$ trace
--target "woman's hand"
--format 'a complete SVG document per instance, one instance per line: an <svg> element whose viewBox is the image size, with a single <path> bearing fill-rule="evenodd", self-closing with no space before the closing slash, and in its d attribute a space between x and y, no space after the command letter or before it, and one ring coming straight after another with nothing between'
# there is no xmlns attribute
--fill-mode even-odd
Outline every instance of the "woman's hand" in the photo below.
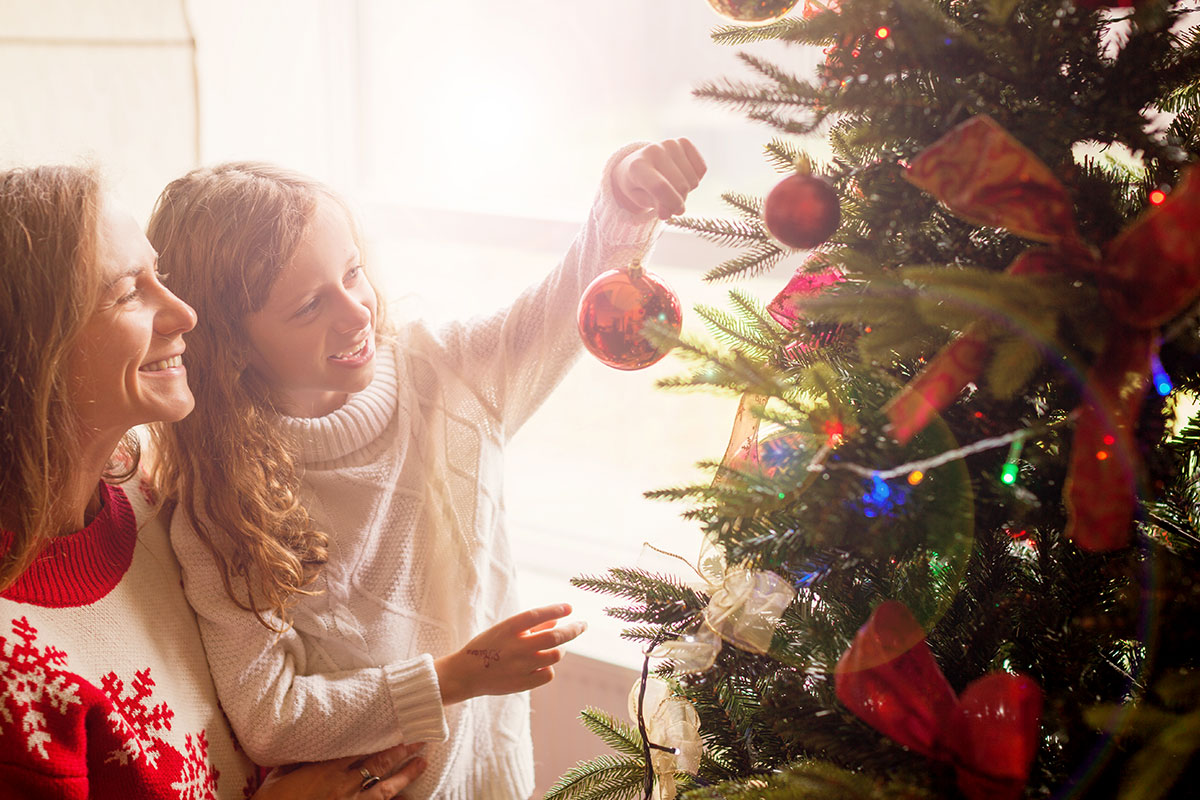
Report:
<svg viewBox="0 0 1200 800"><path fill-rule="evenodd" d="M552 665L561 660L563 654L557 647L579 636L586 628L586 623L578 621L556 627L558 620L572 612L568 604L558 604L525 611L501 622L479 634L458 651L435 661L443 702L446 706L475 696L507 694L531 689L549 682L554 676Z"/></svg>
<svg viewBox="0 0 1200 800"><path fill-rule="evenodd" d="M426 762L421 757L412 757L424 744L419 743L412 745L401 744L366 757L357 756L306 765L280 767L272 770L256 793L252 796L252 800L387 800L398 797L425 770Z"/></svg>
<svg viewBox="0 0 1200 800"><path fill-rule="evenodd" d="M634 213L653 211L662 220L684 212L684 202L688 194L695 189L706 171L706 164L693 144L685 138L667 140L642 147L622 159L613 172L613 189L619 203L627 210Z"/></svg>

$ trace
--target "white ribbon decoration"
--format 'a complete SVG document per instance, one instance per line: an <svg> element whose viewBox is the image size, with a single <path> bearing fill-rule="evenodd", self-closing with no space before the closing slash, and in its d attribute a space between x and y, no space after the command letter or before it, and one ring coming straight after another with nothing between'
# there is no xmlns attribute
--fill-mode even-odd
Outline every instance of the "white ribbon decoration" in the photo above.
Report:
<svg viewBox="0 0 1200 800"><path fill-rule="evenodd" d="M692 583L697 590L709 594L710 600L703 613L704 619L697 629L677 639L661 643L650 652L653 657L673 659L678 670L685 673L702 673L712 666L723 645L722 640L753 653L766 654L782 614L795 598L796 592L789 582L773 572L736 567L725 571L715 580L705 578L703 584ZM686 564L682 558L647 545L641 560L644 566L648 550L661 555L669 555Z"/></svg>
<svg viewBox="0 0 1200 800"><path fill-rule="evenodd" d="M795 598L796 592L792 585L774 572L737 567L727 572L721 585L712 595L704 614L706 623L725 640L745 650L759 654L767 654L775 631L784 611Z"/></svg>
<svg viewBox="0 0 1200 800"><path fill-rule="evenodd" d="M654 800L674 800L677 791L675 779L676 771L696 774L699 770L702 746L699 733L699 717L693 706L684 698L672 695L668 683L656 677L647 677L642 717L648 742L664 747L673 748L673 752L651 748L651 765L655 774ZM634 683L628 699L629 717L636 723L638 719L638 702L643 682L639 679Z"/></svg>

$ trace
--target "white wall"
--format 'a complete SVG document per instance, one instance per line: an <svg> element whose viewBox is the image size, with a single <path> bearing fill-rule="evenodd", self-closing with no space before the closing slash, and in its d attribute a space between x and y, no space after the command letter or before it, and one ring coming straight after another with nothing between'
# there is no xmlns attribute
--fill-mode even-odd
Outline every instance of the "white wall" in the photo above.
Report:
<svg viewBox="0 0 1200 800"><path fill-rule="evenodd" d="M137 214L145 215L164 182L192 166L196 158L197 134L191 40L181 3L158 0L108 0L99 3L74 0L0 0L0 109L0 166L91 160L101 165L116 190Z"/></svg>

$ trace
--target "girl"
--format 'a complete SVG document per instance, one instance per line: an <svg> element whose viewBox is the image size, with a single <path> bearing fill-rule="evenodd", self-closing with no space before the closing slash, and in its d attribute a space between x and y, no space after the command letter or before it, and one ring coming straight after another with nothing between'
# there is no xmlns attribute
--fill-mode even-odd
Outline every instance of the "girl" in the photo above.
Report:
<svg viewBox="0 0 1200 800"><path fill-rule="evenodd" d="M514 615L514 569L504 531L501 486L503 444L554 388L581 349L573 318L581 292L594 275L642 256L658 218L678 214L706 168L690 141L627 147L611 160L590 218L559 267L502 312L435 332L418 322L390 328L363 264L361 239L343 202L321 184L264 164L242 163L197 170L165 187L148 232L180 295L195 305L204 321L190 343L198 413L161 433L160 483L182 501L172 521L172 541L184 566L187 595L196 609L218 691L247 752L260 763L275 764L343 756L386 747L400 740L441 742L426 751L430 766L410 796L468 800L526 798L533 788L527 690L551 680L561 645L583 631L582 623L556 625L570 607L550 606Z"/></svg>
<svg viewBox="0 0 1200 800"><path fill-rule="evenodd" d="M196 324L195 313L161 284L155 254L133 218L104 191L94 172L69 166L0 171L0 464L0 753L0 798L163 799L250 797L257 783L253 766L236 746L209 677L194 615L186 603L165 527L140 480L130 482L130 491L112 483L137 472L138 449L128 430L142 423L179 420L194 406L182 360L185 334ZM253 798L390 798L421 771L419 760L391 775L412 749L400 746L359 764L349 759L272 774ZM362 769L389 777L364 795Z"/></svg>

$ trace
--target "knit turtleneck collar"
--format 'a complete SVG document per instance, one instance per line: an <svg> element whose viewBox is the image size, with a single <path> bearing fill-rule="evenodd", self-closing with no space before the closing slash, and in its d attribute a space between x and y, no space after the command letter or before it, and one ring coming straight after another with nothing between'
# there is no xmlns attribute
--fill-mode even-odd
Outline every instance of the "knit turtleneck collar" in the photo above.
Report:
<svg viewBox="0 0 1200 800"><path fill-rule="evenodd" d="M378 438L396 413L398 401L399 369L393 343L381 337L378 341L374 378L363 391L353 394L343 406L324 416L309 418L281 416L278 423L295 440L303 464L318 463L344 457L367 445Z"/></svg>
<svg viewBox="0 0 1200 800"><path fill-rule="evenodd" d="M12 601L53 608L84 606L102 599L119 583L131 564L137 537L137 522L133 511L123 489L101 483L100 490L104 506L90 524L76 533L51 539L24 573L1 596ZM0 552L12 546L13 536L10 532L0 532Z"/></svg>

